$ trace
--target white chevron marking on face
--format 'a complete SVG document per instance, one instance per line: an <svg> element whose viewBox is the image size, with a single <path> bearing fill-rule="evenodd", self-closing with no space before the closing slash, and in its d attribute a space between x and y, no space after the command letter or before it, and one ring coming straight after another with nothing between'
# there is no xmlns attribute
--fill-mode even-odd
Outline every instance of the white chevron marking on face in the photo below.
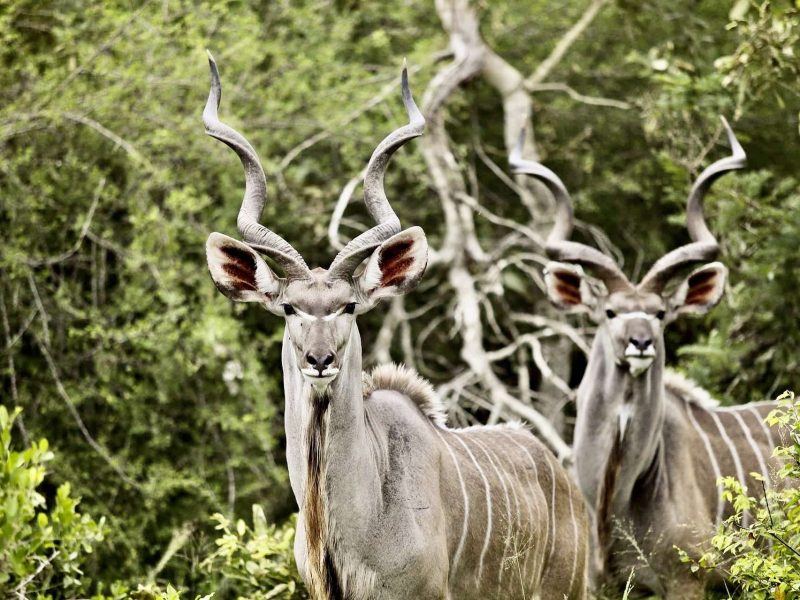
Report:
<svg viewBox="0 0 800 600"><path fill-rule="evenodd" d="M296 315L304 320L309 321L324 321L326 322L331 321L343 313L344 308L341 309L333 313L329 314L319 317L305 312L295 307L293 307Z"/></svg>
<svg viewBox="0 0 800 600"><path fill-rule="evenodd" d="M656 315L643 312L639 311L634 312L618 314L614 317L624 320L643 319L648 320L652 320L656 319Z"/></svg>

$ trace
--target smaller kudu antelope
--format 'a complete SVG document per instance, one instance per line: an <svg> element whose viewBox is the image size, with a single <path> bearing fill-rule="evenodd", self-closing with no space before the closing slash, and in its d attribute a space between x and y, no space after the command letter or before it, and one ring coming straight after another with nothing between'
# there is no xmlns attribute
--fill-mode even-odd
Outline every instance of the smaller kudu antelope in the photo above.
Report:
<svg viewBox="0 0 800 600"><path fill-rule="evenodd" d="M237 223L244 242L213 232L207 242L208 266L217 288L231 300L258 303L286 320L282 356L284 382L287 457L291 486L300 509L295 547L297 563L313 598L335 600L584 598L587 538L582 496L555 458L530 432L518 426L477 427L451 431L430 385L410 370L392 365L378 367L369 375L362 374L362 352L356 316L373 308L381 298L407 293L416 287L427 265L427 241L420 227L403 230L383 191L383 176L390 157L403 143L422 134L425 122L410 94L405 68L402 75L402 95L410 123L388 135L374 151L364 177L365 204L378 225L349 242L327 269L311 268L290 244L258 222L266 197L265 176L256 153L244 137L216 117L221 91L216 65L210 57L211 89L203 115L206 133L232 147L244 165L246 188ZM285 272L280 278L260 256L269 255Z"/></svg>
<svg viewBox="0 0 800 600"><path fill-rule="evenodd" d="M664 327L681 315L705 313L722 299L727 270L720 262L710 262L694 270L676 287L677 277L690 264L711 260L720 247L706 225L701 200L713 182L724 173L745 167L746 156L726 121L722 119L733 154L705 168L693 186L687 204L687 226L692 242L676 249L659 259L638 285L632 284L613 260L592 247L568 240L574 224L570 197L561 179L541 164L521 159L521 143L509 158L514 171L538 177L552 192L557 202L557 216L545 247L550 258L560 261L547 264L544 278L550 300L565 311L587 313L598 325L585 373L577 394L577 418L574 437L575 472L589 508L591 547L590 571L592 581L602 574L619 583L635 568L635 580L642 587L670 599L701 599L708 581L679 562L674 545L695 554L708 542L716 526L729 513L716 482L722 476L733 476L754 491L761 487L748 473L757 472L769 478L771 452L778 437L762 421L775 404L766 402L721 409L704 390L665 368ZM582 268L588 269L605 285L586 277Z"/></svg>

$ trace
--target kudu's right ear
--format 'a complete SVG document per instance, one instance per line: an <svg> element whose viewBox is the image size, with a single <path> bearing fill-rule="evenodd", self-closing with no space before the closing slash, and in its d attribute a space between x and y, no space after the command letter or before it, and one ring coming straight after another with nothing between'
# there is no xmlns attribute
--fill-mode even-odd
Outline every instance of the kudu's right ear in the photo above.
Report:
<svg viewBox="0 0 800 600"><path fill-rule="evenodd" d="M239 302L258 302L269 304L281 290L281 279L276 276L256 251L244 243L222 234L215 232L208 237L206 248L208 267L216 287L230 299Z"/></svg>
<svg viewBox="0 0 800 600"><path fill-rule="evenodd" d="M585 277L584 271L580 266L566 263L554 262L549 262L544 270L546 287L550 301L559 308L572 313L585 312L592 312L597 306L597 297Z"/></svg>

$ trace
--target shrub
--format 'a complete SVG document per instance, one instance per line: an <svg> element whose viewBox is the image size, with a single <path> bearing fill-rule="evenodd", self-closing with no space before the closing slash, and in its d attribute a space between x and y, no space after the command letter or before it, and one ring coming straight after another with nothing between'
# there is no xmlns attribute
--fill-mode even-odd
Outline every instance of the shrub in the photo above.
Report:
<svg viewBox="0 0 800 600"><path fill-rule="evenodd" d="M295 533L295 523L294 518L282 527L268 523L260 505L253 505L253 525L251 529L241 518L234 523L220 513L212 516L222 534L215 542L217 549L203 563L203 567L210 572L220 573L224 579L223 585L234 590L239 600L297 600L308 597L297 570L293 554L293 545Z"/></svg>
<svg viewBox="0 0 800 600"><path fill-rule="evenodd" d="M724 497L734 507L734 514L722 523L717 533L711 540L712 550L704 554L697 562L693 562L682 552L684 559L692 564L691 569L718 569L725 573L731 582L740 587L749 600L794 600L800 598L800 486L800 402L796 402L794 393L786 392L778 398L779 407L768 416L767 421L770 425L781 425L788 434L783 445L775 450L774 455L784 459L778 474L782 484L778 489L768 488L762 483L760 498L748 495L749 491L735 478L723 477ZM747 510L753 517L752 523L744 527L742 517Z"/></svg>
<svg viewBox="0 0 800 600"><path fill-rule="evenodd" d="M84 587L82 566L104 534L104 518L96 522L90 515L79 513L77 509L80 499L72 496L69 482L61 484L49 501L38 489L46 477L46 464L54 458L46 439L32 442L28 448L20 452L12 449L12 427L21 409L16 409L9 413L5 406L0 406L0 596L21 598L32 597L43 599L74 596Z"/></svg>

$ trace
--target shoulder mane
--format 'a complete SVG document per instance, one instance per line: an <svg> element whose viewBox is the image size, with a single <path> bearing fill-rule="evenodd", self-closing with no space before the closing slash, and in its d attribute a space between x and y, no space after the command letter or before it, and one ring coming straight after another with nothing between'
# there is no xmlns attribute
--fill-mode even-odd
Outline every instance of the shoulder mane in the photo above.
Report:
<svg viewBox="0 0 800 600"><path fill-rule="evenodd" d="M412 369L393 363L377 365L370 373L363 373L363 394L365 399L376 390L392 390L408 396L424 415L436 425L444 427L446 423L446 414L440 398L436 394L431 384Z"/></svg>
<svg viewBox="0 0 800 600"><path fill-rule="evenodd" d="M667 390L688 401L703 408L710 409L719 407L719 401L713 398L708 391L699 386L696 382L677 372L666 368L664 375L664 384Z"/></svg>

